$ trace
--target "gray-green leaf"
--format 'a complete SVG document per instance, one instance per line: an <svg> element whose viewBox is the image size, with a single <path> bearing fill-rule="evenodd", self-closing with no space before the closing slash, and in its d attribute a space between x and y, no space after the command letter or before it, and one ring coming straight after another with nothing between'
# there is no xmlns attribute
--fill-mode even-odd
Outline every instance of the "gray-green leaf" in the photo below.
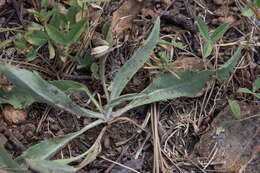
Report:
<svg viewBox="0 0 260 173"><path fill-rule="evenodd" d="M239 104L235 101L229 100L228 99L229 105L234 115L238 120L241 119L242 115L241 117L241 112Z"/></svg>
<svg viewBox="0 0 260 173"><path fill-rule="evenodd" d="M212 46L210 42L206 42L205 46L203 50L203 58L206 58L211 54L212 50Z"/></svg>
<svg viewBox="0 0 260 173"><path fill-rule="evenodd" d="M216 29L213 33L211 37L211 41L213 42L218 41L221 37L222 39L222 37L227 30L229 26L229 24L227 23L225 24L223 24L216 28Z"/></svg>
<svg viewBox="0 0 260 173"><path fill-rule="evenodd" d="M16 68L16 67L5 64L0 64L0 72L2 72L8 79L10 81L17 87L22 89L29 95L39 102L42 102L58 108L63 109L73 114L76 114L81 116L85 116L97 118L105 118L102 114L94 112L90 110L82 108L74 103L66 94L56 87L50 84L46 81L41 78L37 73L33 73L27 70L21 69Z"/></svg>
<svg viewBox="0 0 260 173"><path fill-rule="evenodd" d="M229 59L227 63L226 63L220 68L216 71L217 77L217 78L221 80L225 80L228 77L230 72L232 72L236 65L240 56L241 50L242 50L242 46L239 46L239 47L232 57Z"/></svg>
<svg viewBox="0 0 260 173"><path fill-rule="evenodd" d="M12 159L9 155L7 151L6 151L4 147L1 143L0 141L0 173L2 168L2 170L8 170L20 173L29 173L29 171L22 169L16 161L12 160Z"/></svg>
<svg viewBox="0 0 260 173"><path fill-rule="evenodd" d="M86 29L87 19L82 19L82 20L73 25L71 30L68 32L67 36L67 40L68 44L71 44L75 42L85 30Z"/></svg>
<svg viewBox="0 0 260 173"><path fill-rule="evenodd" d="M53 161L45 160L40 160L26 159L26 163L30 166L31 169L40 173L72 173L77 171L77 169L73 167L66 164L58 163Z"/></svg>
<svg viewBox="0 0 260 173"><path fill-rule="evenodd" d="M177 74L181 79L177 79L176 77L169 73L170 74L164 74L153 81L144 91L139 94L141 95L145 95L133 101L123 108L114 113L114 117L120 116L123 113L135 107L155 102L170 99L172 99L184 96L194 96L205 87L207 82L210 80L211 76L214 72L214 71L205 70L200 72L184 71L176 72Z"/></svg>
<svg viewBox="0 0 260 173"><path fill-rule="evenodd" d="M207 39L205 40L210 41L210 39L208 27L205 22L200 18L202 17L197 17L195 18L198 24L198 26L200 33L204 39Z"/></svg>
<svg viewBox="0 0 260 173"><path fill-rule="evenodd" d="M80 135L85 132L89 129L94 127L104 122L101 120L97 120L86 126L79 131L62 136L56 137L56 138L43 141L42 142L31 147L24 152L17 159L18 162L22 162L26 159L34 159L38 160L49 159L53 156L69 142Z"/></svg>
<svg viewBox="0 0 260 173"><path fill-rule="evenodd" d="M149 58L149 57L156 45L158 41L159 37L160 22L160 18L158 18L155 23L154 27L150 35L144 44L144 45L139 48L135 53L120 69L113 81L111 86L112 90L111 95L111 99L113 99L119 96L124 88L128 82L133 76L144 64Z"/></svg>
<svg viewBox="0 0 260 173"><path fill-rule="evenodd" d="M58 30L57 28L50 24L47 24L45 27L47 32L51 39L52 39L56 42L62 45L66 45L68 44L64 33Z"/></svg>
<svg viewBox="0 0 260 173"><path fill-rule="evenodd" d="M260 87L260 77L258 77L255 81L253 85L253 92L256 92Z"/></svg>

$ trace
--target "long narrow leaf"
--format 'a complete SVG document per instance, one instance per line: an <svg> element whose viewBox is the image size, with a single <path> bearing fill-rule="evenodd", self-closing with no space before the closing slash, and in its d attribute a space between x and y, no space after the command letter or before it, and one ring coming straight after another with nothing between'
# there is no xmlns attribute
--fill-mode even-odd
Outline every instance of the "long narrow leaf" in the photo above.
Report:
<svg viewBox="0 0 260 173"><path fill-rule="evenodd" d="M111 89L112 89L111 95L111 99L113 99L119 96L124 88L128 82L133 76L144 64L148 59L150 55L155 47L158 41L159 37L160 22L160 18L158 18L155 23L154 27L150 35L142 47L140 47L134 55L121 67L114 80L113 81Z"/></svg>
<svg viewBox="0 0 260 173"><path fill-rule="evenodd" d="M203 58L206 58L211 54L212 50L212 46L210 42L206 42L203 52Z"/></svg>
<svg viewBox="0 0 260 173"><path fill-rule="evenodd" d="M202 37L208 41L210 41L209 32L208 27L205 22L200 18L202 17L197 17L195 18L198 24L198 26L200 33L202 36Z"/></svg>
<svg viewBox="0 0 260 173"><path fill-rule="evenodd" d="M0 173L2 168L2 170L9 170L13 172L24 173L29 173L29 171L25 170L20 167L16 161L12 160L8 153L5 149L3 145L0 142Z"/></svg>
<svg viewBox="0 0 260 173"><path fill-rule="evenodd" d="M29 165L32 170L42 173L56 173L54 172L61 173L72 173L77 171L77 169L71 166L65 164L59 163L53 161L45 160L40 160L26 159L26 163Z"/></svg>
<svg viewBox="0 0 260 173"><path fill-rule="evenodd" d="M115 117L119 116L123 113L135 107L155 102L160 101L177 98L179 97L186 96L193 96L206 86L206 83L211 79L211 75L215 72L213 71L206 70L204 71L198 72L186 71L176 72L177 74L181 79L176 78L176 77L171 74L165 74L159 77L152 82L141 94L145 94L145 96L134 101L130 103L125 107L120 110L119 110L112 115Z"/></svg>
<svg viewBox="0 0 260 173"><path fill-rule="evenodd" d="M236 65L240 56L241 50L242 50L242 46L239 46L239 47L232 57L229 59L227 63L226 63L220 68L216 71L217 77L220 80L224 80L229 76L230 72L232 72Z"/></svg>
<svg viewBox="0 0 260 173"><path fill-rule="evenodd" d="M80 36L85 30L87 21L86 19L82 19L82 20L73 25L72 29L68 32L67 37L67 43L70 44L74 43Z"/></svg>
<svg viewBox="0 0 260 173"><path fill-rule="evenodd" d="M229 24L227 23L225 24L223 24L216 28L216 29L213 33L211 37L211 41L214 42L219 40L224 34L227 30L229 26Z"/></svg>
<svg viewBox="0 0 260 173"><path fill-rule="evenodd" d="M37 73L33 73L27 70L16 68L16 67L5 64L0 64L0 72L2 72L16 87L21 88L29 95L36 99L38 102L42 102L58 108L63 109L73 114L76 114L82 116L86 116L96 118L105 118L102 114L94 112L90 110L84 109L75 104L66 94L59 89L53 85L50 84L46 81L41 78Z"/></svg>
<svg viewBox="0 0 260 173"><path fill-rule="evenodd" d="M86 126L79 131L63 136L57 137L53 139L47 140L44 141L38 144L31 147L27 150L20 156L17 159L18 162L21 162L25 160L26 159L33 159L38 160L49 159L54 155L67 144L72 140L78 136L82 134L89 129L94 127L104 122L101 120L97 120L92 123Z"/></svg>

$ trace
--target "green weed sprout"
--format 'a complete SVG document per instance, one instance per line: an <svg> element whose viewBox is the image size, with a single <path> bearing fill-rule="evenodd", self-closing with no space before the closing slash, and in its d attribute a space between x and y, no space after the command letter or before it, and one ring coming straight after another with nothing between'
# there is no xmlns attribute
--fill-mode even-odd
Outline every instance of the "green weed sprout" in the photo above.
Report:
<svg viewBox="0 0 260 173"><path fill-rule="evenodd" d="M221 39L224 34L227 30L229 26L229 24L227 23L221 25L215 29L211 36L209 35L209 31L208 27L204 21L203 21L201 17L196 17L196 19L200 33L205 40L206 42L204 46L203 53L203 58L207 58L211 53L213 48L213 45L211 45L220 39Z"/></svg>

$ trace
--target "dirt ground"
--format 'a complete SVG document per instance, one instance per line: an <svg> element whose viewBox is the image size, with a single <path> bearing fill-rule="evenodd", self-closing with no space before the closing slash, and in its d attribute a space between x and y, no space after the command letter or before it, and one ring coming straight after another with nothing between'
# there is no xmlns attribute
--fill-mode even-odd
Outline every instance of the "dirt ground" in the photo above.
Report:
<svg viewBox="0 0 260 173"><path fill-rule="evenodd" d="M226 81L221 83L217 81L212 84L198 97L185 97L167 101L139 107L127 112L122 116L129 118L119 120L111 124L107 125L107 129L102 139L102 152L94 161L79 171L91 173L103 172L120 173L127 173L132 171L116 164L120 163L137 171L144 173L153 172L154 162L154 137L152 131L153 125L149 117L153 112L155 106L157 119L156 123L158 129L160 149L165 166L165 172L197 173L202 172L220 172L215 169L214 164L210 164L205 168L198 160L201 156L194 152L194 147L200 140L202 135L206 133L212 128L211 123L228 104L228 99L242 101L255 106L259 106L259 100L251 95L238 93L237 91L239 87L251 89L254 81L260 74L260 21L254 18L245 17L241 15L241 2L236 0L199 0L195 1L187 0L145 0L136 3L140 9L131 23L131 27L124 29L113 41L115 49L109 55L106 67L106 75L107 81L112 81L117 71L142 43L149 34L157 16L161 16L160 38L164 38L173 41L181 42L187 51L171 47L165 49L171 53L172 62L181 57L202 57L201 47L204 43L195 22L195 16L202 16L211 31L221 24L229 22L230 26L222 39L218 42L219 46L208 58L214 68L221 66L232 56L240 42L244 46L238 66ZM0 105L0 141L14 159L29 147L34 145L43 140L77 131L94 120L88 118L84 118L53 108L47 104L35 103L26 109L26 117L17 123L10 122L3 114L8 105L4 104ZM91 77L90 68L77 69L74 67L76 63L75 59L71 59L64 63L59 59L38 58L31 62L25 62L26 53L18 49L11 44L0 49L0 59L8 59L25 68L38 71L47 80L68 79L85 84L93 93L100 93L102 101L105 96L100 81ZM8 1L0 0L0 28L10 28L19 27L24 31L27 24L34 19L25 9L33 8L32 1L23 0L21 4ZM100 125L88 131L72 141L55 156L55 158L65 158L81 154L90 148L104 126ZM154 76L153 71L142 68L127 85L123 93L138 93L148 86ZM93 36L100 34L102 27L106 21L112 22L114 13L124 4L124 0L112 0L106 3L100 3L103 9ZM81 92L71 95L74 101L80 105L88 102L88 96ZM0 32L0 41L15 38L16 31ZM128 119L132 120L145 128L145 131L140 129ZM163 48L158 46L154 51L155 54ZM43 55L48 51L44 46L41 51ZM88 104L89 109L94 109L94 105ZM79 41L75 46L75 51L80 44ZM147 125L144 124L148 117ZM58 1L63 5L63 1Z"/></svg>

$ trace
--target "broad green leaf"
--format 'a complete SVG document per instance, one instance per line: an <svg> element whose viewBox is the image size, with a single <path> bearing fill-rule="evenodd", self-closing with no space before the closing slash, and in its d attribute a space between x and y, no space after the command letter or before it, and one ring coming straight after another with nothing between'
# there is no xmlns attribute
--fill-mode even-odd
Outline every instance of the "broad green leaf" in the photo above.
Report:
<svg viewBox="0 0 260 173"><path fill-rule="evenodd" d="M242 93L240 92L244 93L253 94L253 92L246 88L240 88L239 87L238 92Z"/></svg>
<svg viewBox="0 0 260 173"><path fill-rule="evenodd" d="M51 42L49 40L48 42L49 56L50 59L53 59L55 56L55 50Z"/></svg>
<svg viewBox="0 0 260 173"><path fill-rule="evenodd" d="M91 64L91 52L89 51L87 51L85 55L84 55L82 59L79 55L76 55L76 58L79 65L78 64L77 69L80 69L85 67Z"/></svg>
<svg viewBox="0 0 260 173"><path fill-rule="evenodd" d="M203 58L206 58L211 54L212 50L212 46L210 42L206 42L205 46L203 50Z"/></svg>
<svg viewBox="0 0 260 173"><path fill-rule="evenodd" d="M228 100L229 104L230 107L234 115L238 120L242 118L240 107L238 103L236 101Z"/></svg>
<svg viewBox="0 0 260 173"><path fill-rule="evenodd" d="M0 141L0 173L2 169L3 170L8 170L13 172L24 173L29 173L29 171L25 170L20 167L16 161L12 160L12 159L9 155L7 151L6 151L4 147L1 143Z"/></svg>
<svg viewBox="0 0 260 173"><path fill-rule="evenodd" d="M260 87L260 77L258 77L255 81L253 85L253 90L252 88L253 92L256 92Z"/></svg>
<svg viewBox="0 0 260 173"><path fill-rule="evenodd" d="M112 90L111 95L111 99L113 99L119 96L128 82L133 76L144 64L149 58L158 41L159 37L160 22L160 18L158 18L155 23L154 27L150 35L146 41L143 46L140 47L135 53L120 69L113 81L111 86Z"/></svg>
<svg viewBox="0 0 260 173"><path fill-rule="evenodd" d="M72 173L77 171L77 169L71 166L65 164L59 163L52 161L46 160L42 160L26 159L26 162L32 170L42 173Z"/></svg>
<svg viewBox="0 0 260 173"><path fill-rule="evenodd" d="M42 22L43 21L46 21L48 19L55 13L55 10L54 9L50 11L46 11L45 9L41 10L40 15L44 17L41 17Z"/></svg>
<svg viewBox="0 0 260 173"><path fill-rule="evenodd" d="M74 25L72 27L70 31L68 32L67 37L68 43L71 44L77 41L81 35L85 30L86 29L87 19L82 19L82 20L78 22Z"/></svg>
<svg viewBox="0 0 260 173"><path fill-rule="evenodd" d="M0 90L0 104L7 103L8 103L14 106L15 109L23 109L27 107L37 101L34 98L29 95L23 90L21 88L13 87L13 88L10 92L4 91L1 87Z"/></svg>
<svg viewBox="0 0 260 173"><path fill-rule="evenodd" d="M54 26L50 24L47 24L45 27L47 32L51 39L52 39L56 42L62 45L67 45L68 43L66 39L65 34L61 31L60 31Z"/></svg>
<svg viewBox="0 0 260 173"><path fill-rule="evenodd" d="M42 31L38 30L32 30L34 31L30 31L26 33L24 37L26 40L27 41L31 44L33 45L40 46L44 44L48 41L48 37L46 33Z"/></svg>
<svg viewBox="0 0 260 173"><path fill-rule="evenodd" d="M181 78L179 79L177 78L171 74L170 73L164 74L156 79L143 91L139 94L143 94L146 95L142 97L133 101L123 108L114 113L114 117L120 116L123 113L135 107L155 102L160 101L169 100L167 99L172 99L184 96L190 96L190 97L194 96L204 88L205 88L206 84L211 78L211 75L215 72L206 70L200 72L184 71L176 72L176 74Z"/></svg>
<svg viewBox="0 0 260 173"><path fill-rule="evenodd" d="M70 7L67 13L66 17L67 19L70 23L70 25L74 25L76 22L76 16L79 11L80 10L76 7L72 6L73 7Z"/></svg>
<svg viewBox="0 0 260 173"><path fill-rule="evenodd" d="M38 102L42 102L58 108L63 109L73 114L76 114L81 116L85 116L97 118L103 118L103 115L81 107L77 105L63 92L59 89L53 85L50 84L46 81L41 78L37 73L33 73L27 70L16 68L16 67L5 64L0 64L0 72L4 74L10 82L12 82L15 86L24 90L29 96L34 98Z"/></svg>
<svg viewBox="0 0 260 173"><path fill-rule="evenodd" d="M55 12L52 17L49 24L50 24L58 29L64 29L67 24L67 19L65 15L61 13L57 12Z"/></svg>
<svg viewBox="0 0 260 173"><path fill-rule="evenodd" d="M218 41L221 37L222 39L222 37L227 30L229 26L229 23L225 23L227 24L223 24L216 28L211 37L211 41L213 42Z"/></svg>
<svg viewBox="0 0 260 173"><path fill-rule="evenodd" d="M37 23L33 22L29 23L27 27L29 31L36 30L42 30L45 28L43 26Z"/></svg>
<svg viewBox="0 0 260 173"><path fill-rule="evenodd" d="M247 5L242 11L242 15L248 17L250 17L254 15L254 13Z"/></svg>
<svg viewBox="0 0 260 173"><path fill-rule="evenodd" d="M204 21L203 21L201 17L197 17L195 18L198 24L198 26L200 33L204 39L207 39L205 40L210 41L210 39L208 27Z"/></svg>
<svg viewBox="0 0 260 173"><path fill-rule="evenodd" d="M67 142L69 142L85 132L91 128L92 128L104 122L102 121L104 120L97 120L86 126L80 130L76 132L68 134L63 136L55 137L55 138L43 141L42 142L31 147L29 149L22 153L23 154L16 159L18 162L22 162L26 159L33 159L38 160L49 159L53 156L61 149L69 143Z"/></svg>
<svg viewBox="0 0 260 173"><path fill-rule="evenodd" d="M232 72L236 65L240 56L241 50L242 50L242 46L239 46L239 47L232 57L228 60L228 62L224 64L221 68L217 69L216 74L217 74L217 78L220 80L224 80L229 76L230 72Z"/></svg>

